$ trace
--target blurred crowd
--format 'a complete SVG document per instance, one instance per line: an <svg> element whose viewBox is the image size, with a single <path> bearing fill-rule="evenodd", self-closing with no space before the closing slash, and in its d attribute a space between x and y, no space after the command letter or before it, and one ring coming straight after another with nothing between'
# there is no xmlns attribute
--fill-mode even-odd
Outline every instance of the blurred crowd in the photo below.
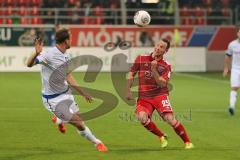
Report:
<svg viewBox="0 0 240 160"><path fill-rule="evenodd" d="M175 12L175 0L159 0L159 3L144 3L140 0L125 0L123 4L120 4L121 1L117 0L0 0L0 24L59 24L57 23L67 24L123 24L122 14L126 13L126 24L133 24L132 18L135 12L140 9L145 9L151 14L152 18L151 24L174 24ZM180 23L186 25L225 24L227 24L229 20L233 19L234 20L237 13L233 12L239 6L240 2L239 0L178 0L180 20ZM60 8L60 10L54 9L56 8ZM207 19L206 17L211 17Z"/></svg>
<svg viewBox="0 0 240 160"><path fill-rule="evenodd" d="M207 25L227 24L231 24L231 19L234 24L235 17L240 13L236 13L236 9L238 9L240 5L240 1L238 0L179 0L180 15L181 19L181 23L185 25L202 25L209 24ZM207 19L205 18L208 17Z"/></svg>

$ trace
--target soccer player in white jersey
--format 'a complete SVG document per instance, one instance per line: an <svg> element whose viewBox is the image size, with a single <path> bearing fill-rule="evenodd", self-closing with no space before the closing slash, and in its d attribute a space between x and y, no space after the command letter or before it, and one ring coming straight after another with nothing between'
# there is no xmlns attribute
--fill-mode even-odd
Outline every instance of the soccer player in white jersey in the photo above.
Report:
<svg viewBox="0 0 240 160"><path fill-rule="evenodd" d="M71 44L71 34L68 30L63 28L58 30L55 35L56 41L56 46L46 51L42 51L43 43L41 39L36 39L35 46L35 53L28 59L27 64L28 67L32 67L36 64L41 64L42 89L42 97L43 103L47 110L48 110L56 115L56 123L61 126L59 127L64 126L64 122L68 122L77 128L78 133L90 141L94 143L98 151L104 152L108 151L107 147L103 143L103 142L95 137L90 130L84 123L80 115L78 106L74 99L73 95L71 93L71 89L68 87L71 86L90 103L92 101L92 97L88 93L84 92L73 77L71 73L67 74L60 75L60 79L63 78L60 81L59 78L54 78L50 81L49 81L55 69L64 64L67 64L68 58L66 52L66 50L70 48ZM72 102L71 103L67 103L68 111L59 114L63 116L70 117L68 121L64 121L55 113L61 112L61 106L64 101ZM58 112L56 112L59 105L60 108L58 108Z"/></svg>
<svg viewBox="0 0 240 160"><path fill-rule="evenodd" d="M229 113L232 115L234 115L235 106L237 98L237 92L240 87L240 28L238 28L237 35L237 39L236 39L229 43L227 52L225 56L224 63L224 67L223 76L226 77L229 71L229 66L232 61L231 72L231 80L230 78L231 85L230 100Z"/></svg>

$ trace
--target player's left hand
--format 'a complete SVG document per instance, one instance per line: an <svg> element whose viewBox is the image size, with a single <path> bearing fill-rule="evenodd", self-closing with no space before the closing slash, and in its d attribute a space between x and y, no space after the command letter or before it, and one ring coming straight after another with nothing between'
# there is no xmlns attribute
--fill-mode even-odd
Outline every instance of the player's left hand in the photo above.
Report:
<svg viewBox="0 0 240 160"><path fill-rule="evenodd" d="M157 69L157 61L155 60L154 59L151 63L151 69L152 71Z"/></svg>
<svg viewBox="0 0 240 160"><path fill-rule="evenodd" d="M228 68L224 68L223 75L224 78L227 77L228 72Z"/></svg>
<svg viewBox="0 0 240 160"><path fill-rule="evenodd" d="M43 41L41 37L37 37L35 40L35 47L36 53L37 55L41 53L42 51L43 45Z"/></svg>
<svg viewBox="0 0 240 160"><path fill-rule="evenodd" d="M85 92L83 96L88 103L91 103L93 100L92 96L86 93Z"/></svg>

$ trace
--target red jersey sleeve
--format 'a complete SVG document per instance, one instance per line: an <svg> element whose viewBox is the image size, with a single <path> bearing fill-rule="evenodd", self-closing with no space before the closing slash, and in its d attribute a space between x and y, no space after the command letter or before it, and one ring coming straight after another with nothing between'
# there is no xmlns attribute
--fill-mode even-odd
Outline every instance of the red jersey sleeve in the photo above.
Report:
<svg viewBox="0 0 240 160"><path fill-rule="evenodd" d="M163 73L162 77L167 81L170 79L171 73L171 65L167 65L167 66L164 72Z"/></svg>
<svg viewBox="0 0 240 160"><path fill-rule="evenodd" d="M140 70L140 66L141 60L140 62L141 56L139 56L141 55L137 56L137 58L136 58L134 63L130 69L130 71L134 73L134 75Z"/></svg>

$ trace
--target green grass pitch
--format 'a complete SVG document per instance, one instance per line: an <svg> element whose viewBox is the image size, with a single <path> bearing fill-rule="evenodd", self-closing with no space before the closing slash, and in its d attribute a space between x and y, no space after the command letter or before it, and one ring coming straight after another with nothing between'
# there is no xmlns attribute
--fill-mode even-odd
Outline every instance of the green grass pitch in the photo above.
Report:
<svg viewBox="0 0 240 160"><path fill-rule="evenodd" d="M134 107L126 105L121 99L115 110L99 118L91 120L86 122L93 132L98 137L103 140L110 150L108 153L100 153L87 141L77 134L74 128L68 125L66 135L60 134L51 122L51 116L47 110L43 107L41 99L41 85L39 73L0 73L0 102L0 160L74 160L78 159L87 160L147 160L151 159L172 160L231 160L240 159L240 111L238 107L240 103L237 103L237 114L232 118L227 111L230 89L228 80L222 78L220 73L183 74L177 73L173 74L171 82L174 88L170 97L171 103L177 116L185 126L195 147L193 150L184 150L184 146L182 142L172 129L172 128L159 119L155 113L154 117L159 127L169 135L169 146L165 149L161 149L158 141L155 136L146 131L133 117ZM101 73L96 82L89 84L82 81L83 73L74 73L80 83L90 87L110 92L117 96L110 79L110 74L106 73ZM92 104L88 104L80 97L76 98L82 112L93 109L101 102L97 100Z"/></svg>

